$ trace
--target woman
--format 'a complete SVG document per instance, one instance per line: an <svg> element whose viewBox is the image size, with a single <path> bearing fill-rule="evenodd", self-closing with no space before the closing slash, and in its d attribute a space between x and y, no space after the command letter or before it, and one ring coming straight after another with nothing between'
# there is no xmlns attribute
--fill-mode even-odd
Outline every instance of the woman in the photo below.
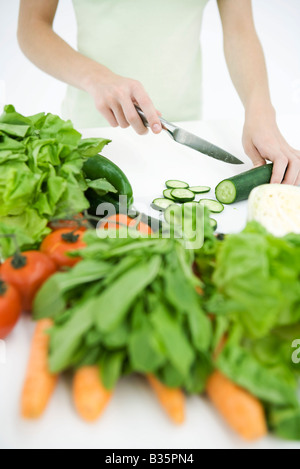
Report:
<svg viewBox="0 0 300 469"><path fill-rule="evenodd" d="M174 121L199 119L201 115L201 51L199 41L203 11L207 0L73 0L78 24L78 53L53 31L53 24L59 0L20 0L18 37L21 48L28 58L43 70L70 85L64 105L65 113L80 127L105 125L106 120L111 126L125 128L131 125L139 135L147 132L133 105L138 104L144 111L154 134L161 133L158 106L166 119ZM243 143L245 151L256 167L265 164L267 159L275 163L271 183L300 184L300 153L289 146L278 129L275 112L271 102L266 67L262 48L256 33L253 18L251 0L218 0L224 35L224 49L230 75L245 108L245 120Z"/></svg>

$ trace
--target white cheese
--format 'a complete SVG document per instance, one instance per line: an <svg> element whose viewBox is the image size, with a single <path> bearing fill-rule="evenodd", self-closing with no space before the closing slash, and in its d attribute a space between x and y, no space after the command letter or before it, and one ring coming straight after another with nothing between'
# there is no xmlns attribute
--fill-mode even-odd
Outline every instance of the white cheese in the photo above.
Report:
<svg viewBox="0 0 300 469"><path fill-rule="evenodd" d="M293 233L300 234L300 187L286 185L272 184L260 186L254 189L250 195L248 205L248 217L249 221L255 220L265 227L271 233L275 236L280 237L284 236L289 233Z"/></svg>

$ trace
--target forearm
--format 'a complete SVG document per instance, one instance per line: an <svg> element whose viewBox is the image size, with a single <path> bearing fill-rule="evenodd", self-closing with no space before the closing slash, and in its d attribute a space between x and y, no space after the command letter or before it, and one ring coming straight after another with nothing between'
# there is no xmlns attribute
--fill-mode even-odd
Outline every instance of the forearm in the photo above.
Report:
<svg viewBox="0 0 300 469"><path fill-rule="evenodd" d="M18 35L19 44L23 52L36 66L57 79L82 90L88 91L95 77L104 76L110 72L106 67L84 56L76 51L54 32L51 26L45 23L40 19L31 20L31 24L27 24L25 28L19 26Z"/></svg>
<svg viewBox="0 0 300 469"><path fill-rule="evenodd" d="M251 111L262 112L275 113L271 103L267 72L265 60L261 45L254 28L250 27L245 31L239 30L232 32L224 37L224 48L226 60L231 77L236 89L245 108L246 113Z"/></svg>
<svg viewBox="0 0 300 469"><path fill-rule="evenodd" d="M59 0L21 0L19 17L18 38L20 46L25 55L38 67L47 73L60 80L89 93L94 100L96 109L105 117L109 124L115 127L119 125L124 129L130 125L141 135L147 132L134 106L136 102L145 113L153 132L158 133L162 130L160 121L156 110L150 98L140 83L132 79L121 77L106 67L77 52L53 31L53 22Z"/></svg>

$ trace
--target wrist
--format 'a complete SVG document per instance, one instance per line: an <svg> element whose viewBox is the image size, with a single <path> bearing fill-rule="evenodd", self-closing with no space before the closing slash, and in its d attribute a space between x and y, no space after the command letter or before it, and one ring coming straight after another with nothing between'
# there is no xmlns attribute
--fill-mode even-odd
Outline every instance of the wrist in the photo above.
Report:
<svg viewBox="0 0 300 469"><path fill-rule="evenodd" d="M249 120L258 119L262 118L267 120L276 122L276 113L275 109L272 104L270 99L267 99L263 97L257 97L250 100L245 106L245 117L246 121Z"/></svg>
<svg viewBox="0 0 300 469"><path fill-rule="evenodd" d="M103 83L109 79L113 74L109 69L104 66L100 64L95 64L85 73L82 79L81 84L82 89L91 95L95 95L94 94L99 84Z"/></svg>

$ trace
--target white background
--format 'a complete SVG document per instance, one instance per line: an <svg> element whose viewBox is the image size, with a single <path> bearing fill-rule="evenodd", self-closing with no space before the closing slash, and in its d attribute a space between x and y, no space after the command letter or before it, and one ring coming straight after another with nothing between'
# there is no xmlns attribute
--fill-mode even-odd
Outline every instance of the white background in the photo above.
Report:
<svg viewBox="0 0 300 469"><path fill-rule="evenodd" d="M266 54L273 101L279 114L299 114L300 100L300 55L299 51L300 39L300 0L253 0L256 25ZM27 114L43 111L60 113L60 106L65 90L65 86L38 70L23 57L18 47L16 38L17 20L19 0L0 0L0 104L9 103L15 104L20 112ZM243 110L229 77L223 55L221 26L215 0L210 0L205 12L202 39L204 58L204 119L225 119L242 115ZM72 9L71 0L61 0L55 24L56 31L75 47L76 41L76 28L74 14Z"/></svg>

